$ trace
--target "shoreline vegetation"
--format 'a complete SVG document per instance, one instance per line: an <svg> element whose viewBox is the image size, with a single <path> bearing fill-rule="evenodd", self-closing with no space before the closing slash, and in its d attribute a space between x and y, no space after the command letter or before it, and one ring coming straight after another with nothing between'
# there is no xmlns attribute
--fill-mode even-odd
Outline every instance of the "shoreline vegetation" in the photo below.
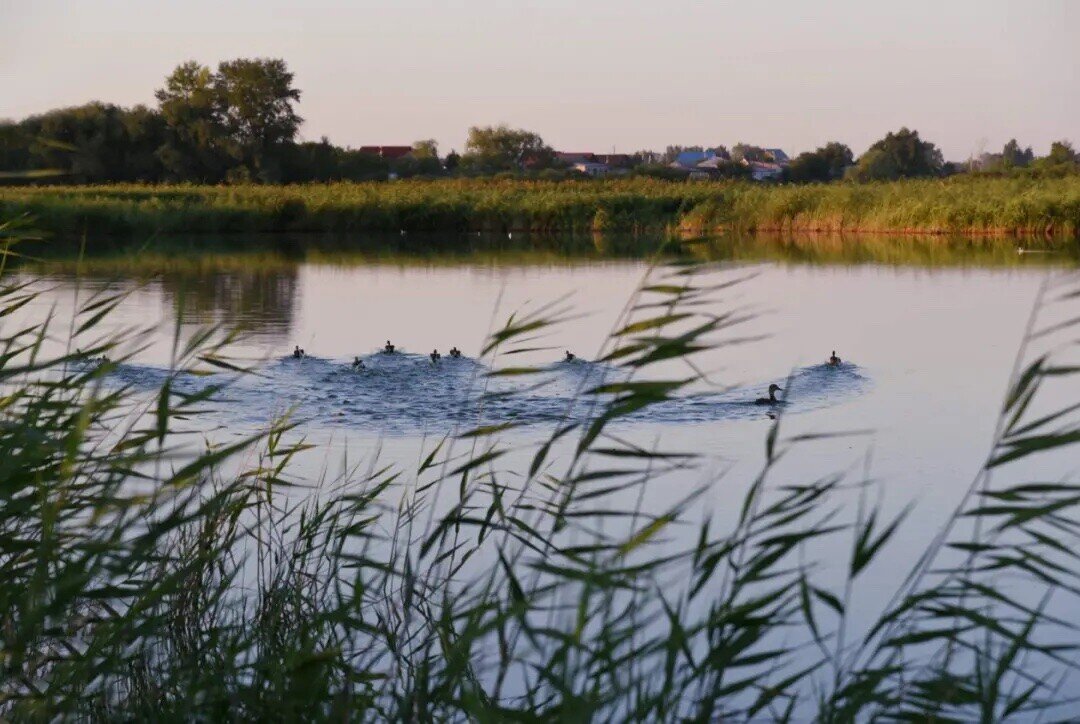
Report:
<svg viewBox="0 0 1080 724"><path fill-rule="evenodd" d="M1080 176L1047 178L961 177L942 179L914 179L866 184L761 185L748 182L698 183L642 178L591 180L449 179L291 185L240 185L236 186L123 184L75 186L0 186L0 215L32 215L38 228L56 236L92 237L198 233L364 232L371 233L453 232L561 234L587 233L708 235L726 231L877 234L1076 238L1080 232Z"/></svg>

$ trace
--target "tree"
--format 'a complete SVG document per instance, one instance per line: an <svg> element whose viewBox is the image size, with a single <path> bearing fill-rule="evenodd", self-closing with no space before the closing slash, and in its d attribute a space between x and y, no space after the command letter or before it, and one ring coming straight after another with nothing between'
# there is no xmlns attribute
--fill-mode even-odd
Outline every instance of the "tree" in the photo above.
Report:
<svg viewBox="0 0 1080 724"><path fill-rule="evenodd" d="M340 159L340 149L329 142L328 138L324 136L317 142L307 142L291 145L284 155L282 167L282 180L292 182L325 182L342 180L342 173Z"/></svg>
<svg viewBox="0 0 1080 724"><path fill-rule="evenodd" d="M811 152L805 152L796 157L791 163L787 171L789 179L796 182L825 182L841 179L846 171L853 163L853 155L851 150L847 145L836 142L831 142Z"/></svg>
<svg viewBox="0 0 1080 724"><path fill-rule="evenodd" d="M518 171L526 168L539 169L550 167L554 161L555 155L553 150L545 144L539 134L519 129L512 129L504 124L499 126L471 127L466 144L466 153L462 160L462 164L471 170L483 173L489 173L501 171Z"/></svg>
<svg viewBox="0 0 1080 724"><path fill-rule="evenodd" d="M155 93L167 129L167 139L158 152L168 176L173 179L217 182L227 178L251 178L266 181L282 180L286 145L292 143L302 121L292 106L300 100L300 91L292 87L293 75L281 59L238 59L219 63L217 73L194 61L181 64L166 78L165 87Z"/></svg>
<svg viewBox="0 0 1080 724"><path fill-rule="evenodd" d="M154 93L166 126L166 139L157 152L169 180L189 180L214 183L222 180L236 155L230 144L223 122L215 79L210 69L194 61L180 64L166 79L165 86Z"/></svg>
<svg viewBox="0 0 1080 724"><path fill-rule="evenodd" d="M764 148L742 143L737 143L731 150L731 159L737 162L766 162L771 160L770 156Z"/></svg>
<svg viewBox="0 0 1080 724"><path fill-rule="evenodd" d="M1041 174L1045 173L1056 176L1072 173L1080 170L1080 155L1074 149L1071 143L1066 140L1052 142L1049 154L1034 161L1030 166L1034 171Z"/></svg>
<svg viewBox="0 0 1080 724"><path fill-rule="evenodd" d="M220 63L213 81L216 103L222 126L239 153L239 161L251 171L254 177L264 181L274 181L280 178L279 160L282 146L293 141L302 121L292 105L300 99L301 92L293 86L293 76L282 59L238 59Z"/></svg>
<svg viewBox="0 0 1080 724"><path fill-rule="evenodd" d="M1007 167L1026 167L1032 162L1034 155L1030 146L1022 150L1019 145L1016 139L1012 139L1003 146L1001 157L1002 163Z"/></svg>
<svg viewBox="0 0 1080 724"><path fill-rule="evenodd" d="M460 165L461 157L453 148L444 159L443 164L446 171L451 173L455 171L458 167Z"/></svg>
<svg viewBox="0 0 1080 724"><path fill-rule="evenodd" d="M163 140L164 127L159 114L143 106L127 109L111 104L93 102L81 106L59 109L24 119L16 124L9 125L5 134L3 170L25 171L46 169L59 171L69 180L79 182L129 181L155 181L161 178L161 169L154 152Z"/></svg>
<svg viewBox="0 0 1080 724"><path fill-rule="evenodd" d="M413 145L413 150L412 154L415 159L434 159L438 160L438 144L436 140L431 139L416 141Z"/></svg>
<svg viewBox="0 0 1080 724"><path fill-rule="evenodd" d="M1063 141L1052 142L1050 152L1047 157L1048 162L1054 165L1075 165L1078 160L1078 155L1069 141Z"/></svg>
<svg viewBox="0 0 1080 724"><path fill-rule="evenodd" d="M850 179L861 183L873 181L888 180L894 180L901 177L900 169L892 155L882 149L871 148L859 159L858 163L848 169L846 177Z"/></svg>
<svg viewBox="0 0 1080 724"><path fill-rule="evenodd" d="M438 153L438 143L433 139L416 141L413 145L413 150L410 155L397 160L391 164L392 170L401 178L407 178L413 176L433 176L440 175L443 171L443 167L439 160Z"/></svg>
<svg viewBox="0 0 1080 724"><path fill-rule="evenodd" d="M889 133L870 147L850 173L851 177L861 181L884 180L912 177L922 177L939 175L942 171L944 163L940 150L932 143L921 140L917 131L910 130L905 127L894 133Z"/></svg>

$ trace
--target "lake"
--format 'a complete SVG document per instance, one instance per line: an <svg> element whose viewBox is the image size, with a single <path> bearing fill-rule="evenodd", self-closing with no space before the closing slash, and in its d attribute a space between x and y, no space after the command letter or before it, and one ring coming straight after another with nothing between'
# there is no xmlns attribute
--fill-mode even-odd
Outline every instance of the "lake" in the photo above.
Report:
<svg viewBox="0 0 1080 724"><path fill-rule="evenodd" d="M151 392L165 377L178 321L182 338L208 322L240 327L247 335L234 351L258 369L260 376L238 381L205 434L220 441L261 429L275 416L292 409L306 439L319 445L299 458L293 473L312 481L376 458L411 471L442 437L484 425L514 423L498 435L512 450L499 466L522 472L539 444L566 420L585 420L595 411L583 390L625 376L616 366L595 362L638 286L671 279L642 260L601 253L581 255L514 250L436 255L358 254L341 249L315 254L251 253L171 254L146 266L120 256L88 259L79 277L68 261L17 272L45 292L19 315L30 319L55 306L62 320L77 299L107 290L131 291L109 324L149 329L139 352L109 376L113 381ZM701 460L630 493L623 505L657 513L704 485L694 515L723 523L734 520L744 492L765 460L765 439L780 409L784 437L840 432L854 434L800 442L770 475L774 485L804 484L836 473L879 481L872 495L891 514L911 503L914 510L888 549L861 580L862 605L852 613L855 626L870 622L963 497L988 454L1010 375L1041 288L1075 269L1075 259L1053 254L1018 254L1012 246L966 249L906 240L891 248L876 237L861 246L786 247L738 239L714 245L696 283L706 285L742 279L693 310L709 315L740 309L753 318L715 339L754 338L697 353L693 369L682 362L661 365L646 377L705 376L683 395L613 422L610 433L642 447L698 453ZM508 319L555 302L567 319L531 334L520 355L480 357L486 338ZM1073 471L1070 455L1046 455L1027 464L1018 479L1056 479ZM487 377L486 372L511 366L543 367L537 378ZM754 404L774 382L783 388L784 407ZM695 533L692 527L671 532L659 545L686 545ZM1080 379L1064 379L1057 400L1080 398ZM833 543L819 552L829 565L847 554ZM1050 309L1043 320L1067 319L1069 310ZM834 350L844 361L838 368L823 364ZM184 378L178 384L196 390L204 381ZM393 356L379 352L388 339L397 347ZM462 360L446 357L453 345L464 351ZM295 345L307 350L305 359L290 358ZM351 368L356 356L364 361L363 371ZM480 403L480 389L496 394ZM553 457L570 455L563 443Z"/></svg>

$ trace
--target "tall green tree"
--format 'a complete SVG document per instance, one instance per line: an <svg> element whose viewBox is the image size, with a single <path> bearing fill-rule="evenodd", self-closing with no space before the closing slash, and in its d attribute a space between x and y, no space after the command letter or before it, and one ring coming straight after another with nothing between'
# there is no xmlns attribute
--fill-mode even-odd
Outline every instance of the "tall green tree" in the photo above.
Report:
<svg viewBox="0 0 1080 724"><path fill-rule="evenodd" d="M434 139L427 139L418 141L413 144L413 149L412 156L417 159L438 159L438 142Z"/></svg>
<svg viewBox="0 0 1080 724"><path fill-rule="evenodd" d="M890 132L882 139L874 143L851 170L850 177L860 181L889 180L900 178L935 176L941 174L944 164L942 153L933 143L920 139L918 132L905 127L894 133Z"/></svg>
<svg viewBox="0 0 1080 724"><path fill-rule="evenodd" d="M852 151L847 145L837 142L832 142L818 148L814 151L801 153L791 163L787 171L789 180L800 182L825 182L841 179L849 167L853 165L854 159Z"/></svg>
<svg viewBox="0 0 1080 724"><path fill-rule="evenodd" d="M452 149L445 158L443 163L446 171L452 174L459 167L461 160L461 156L456 151Z"/></svg>
<svg viewBox="0 0 1080 724"><path fill-rule="evenodd" d="M264 181L278 181L281 176L281 158L284 145L293 142L302 120L293 107L300 98L301 92L293 86L294 76L282 59L239 59L220 63L213 79L214 96L221 124L238 154L241 165L254 177Z"/></svg>
<svg viewBox="0 0 1080 724"><path fill-rule="evenodd" d="M1058 165L1077 164L1079 158L1070 141L1062 141L1052 142L1050 152L1046 158L1051 164Z"/></svg>
<svg viewBox="0 0 1080 724"><path fill-rule="evenodd" d="M221 114L221 106L214 76L210 69L193 60L180 65L166 78L164 87L156 91L155 95L166 126L166 138L158 153L166 175L171 180L186 180L215 183L223 180L236 155L230 143Z"/></svg>
<svg viewBox="0 0 1080 724"><path fill-rule="evenodd" d="M1035 157L1030 146L1023 150L1015 138L1007 142L1003 148L1001 156L1002 162L1006 167L1025 167L1029 165Z"/></svg>
<svg viewBox="0 0 1080 724"><path fill-rule="evenodd" d="M462 159L462 165L475 172L519 171L527 168L548 168L554 163L555 153L538 134L520 129L513 129L504 124L498 126L470 127L466 147L466 153Z"/></svg>

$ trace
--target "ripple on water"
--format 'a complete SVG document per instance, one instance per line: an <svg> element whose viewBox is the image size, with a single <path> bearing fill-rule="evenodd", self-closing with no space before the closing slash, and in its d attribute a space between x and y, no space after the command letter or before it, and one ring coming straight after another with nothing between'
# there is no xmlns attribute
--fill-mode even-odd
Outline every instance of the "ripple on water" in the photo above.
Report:
<svg viewBox="0 0 1080 724"><path fill-rule="evenodd" d="M241 376L227 388L227 403L214 412L226 423L259 424L291 408L300 418L313 424L368 429L386 433L441 432L451 426L511 422L526 424L587 418L595 412L598 397L582 393L599 384L625 378L625 371L579 360L551 365L541 376L490 378L486 367L471 358L446 358L434 363L425 355L401 353L365 356L363 370L352 369L351 362L314 357L279 359L261 367L256 375ZM769 382L749 388L690 394L649 406L623 418L619 422L677 424L761 418L771 409L753 402L769 386ZM783 387L786 413L806 412L839 404L862 393L870 383L857 366L847 363L838 366L818 365L797 369L789 378L775 381ZM157 388L171 376L167 369L139 364L120 364L108 376L117 382L146 390ZM181 393L195 393L217 379L180 373L173 376L172 388Z"/></svg>

